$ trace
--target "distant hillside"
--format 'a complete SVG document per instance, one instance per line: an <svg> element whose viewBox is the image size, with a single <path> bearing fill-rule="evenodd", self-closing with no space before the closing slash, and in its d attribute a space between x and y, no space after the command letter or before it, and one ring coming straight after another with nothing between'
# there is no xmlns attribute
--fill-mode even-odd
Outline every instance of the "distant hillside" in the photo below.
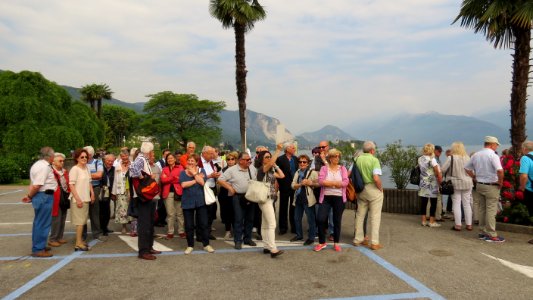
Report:
<svg viewBox="0 0 533 300"><path fill-rule="evenodd" d="M478 119L493 123L498 126L502 128L510 128L511 124L510 111L510 107L506 107L496 111L477 115L473 115ZM533 107L529 104L526 110L526 134L533 132ZM528 137L533 139L533 136Z"/></svg>
<svg viewBox="0 0 533 300"><path fill-rule="evenodd" d="M332 125L328 125L316 131L312 132L306 132L301 134L296 137L300 146L316 146L321 140L336 141L342 140L344 141L353 140L354 138L347 133L341 129Z"/></svg>
<svg viewBox="0 0 533 300"><path fill-rule="evenodd" d="M126 102L113 98L110 100L103 100L102 104L108 104L120 106L128 108L133 110L137 112L138 113L143 113L143 110L145 102L141 102L133 103ZM81 99L81 95L78 88L67 86L62 85L61 87L62 87L70 94L72 98L76 100L80 100Z"/></svg>
<svg viewBox="0 0 533 300"><path fill-rule="evenodd" d="M453 115L445 115L433 112L422 114L411 114L399 115L383 122L380 124L375 124L373 128L364 128L362 127L352 128L358 132L350 131L352 134L376 141L379 145L384 145L401 139L403 144L422 145L427 142L437 144L448 145L455 141L461 141L467 145L474 145L481 144L484 136L488 135L492 135L497 137L504 142L508 136L508 131L492 123L472 117Z"/></svg>

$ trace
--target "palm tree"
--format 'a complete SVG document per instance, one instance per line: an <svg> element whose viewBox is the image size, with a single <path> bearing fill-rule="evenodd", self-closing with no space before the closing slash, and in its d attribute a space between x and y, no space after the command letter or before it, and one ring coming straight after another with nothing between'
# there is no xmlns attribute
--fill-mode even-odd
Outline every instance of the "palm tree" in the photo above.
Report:
<svg viewBox="0 0 533 300"><path fill-rule="evenodd" d="M102 105L102 99L110 100L113 93L107 84L92 84L83 86L80 90L81 96L82 94L81 100L88 102L93 111L96 111L99 119L101 117ZM95 103L98 106L95 110Z"/></svg>
<svg viewBox="0 0 533 300"><path fill-rule="evenodd" d="M245 47L245 33L253 29L255 21L263 20L266 16L266 12L257 0L210 0L210 14L221 22L224 29L233 27L235 34L235 41L236 45L235 49L236 69L236 85L238 101L240 126L241 142L242 151L246 151L246 119L245 115L246 111L246 99L247 89L246 80Z"/></svg>
<svg viewBox="0 0 533 300"><path fill-rule="evenodd" d="M521 144L526 140L525 125L528 77L530 67L529 63L531 31L533 16L533 1L529 0L464 0L459 14L453 23L461 20L461 27L474 29L475 33L482 32L488 41L493 44L495 48L510 48L514 46L512 73L511 108L511 127L510 132L513 156L517 158L521 153Z"/></svg>

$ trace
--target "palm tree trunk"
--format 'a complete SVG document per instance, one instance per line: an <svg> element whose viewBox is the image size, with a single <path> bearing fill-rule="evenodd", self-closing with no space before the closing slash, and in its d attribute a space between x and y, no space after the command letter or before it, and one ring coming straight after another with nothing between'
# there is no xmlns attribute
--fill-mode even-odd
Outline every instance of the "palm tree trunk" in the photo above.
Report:
<svg viewBox="0 0 533 300"><path fill-rule="evenodd" d="M101 117L102 105L102 99L98 99L97 102L97 116L100 120Z"/></svg>
<svg viewBox="0 0 533 300"><path fill-rule="evenodd" d="M246 99L247 91L246 78L247 70L246 72L245 55L245 26L244 26L235 22L234 26L236 45L235 57L236 61L236 85L238 101L239 111L240 128L241 140L241 147L242 151L246 151L247 144L246 137Z"/></svg>
<svg viewBox="0 0 533 300"><path fill-rule="evenodd" d="M529 29L513 28L513 33L516 39L514 44L515 50L513 64L513 69L511 99L511 127L510 131L513 156L517 159L521 156L521 147L526 138L525 126L527 93L529 70L529 58L531 49L530 45L531 33Z"/></svg>

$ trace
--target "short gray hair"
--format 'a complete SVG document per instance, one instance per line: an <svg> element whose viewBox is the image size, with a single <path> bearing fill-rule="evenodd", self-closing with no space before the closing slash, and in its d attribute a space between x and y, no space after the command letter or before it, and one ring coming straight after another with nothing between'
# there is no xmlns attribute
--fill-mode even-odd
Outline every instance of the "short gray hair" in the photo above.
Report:
<svg viewBox="0 0 533 300"><path fill-rule="evenodd" d="M42 159L45 159L54 157L54 152L53 148L49 147L44 147L40 149L40 153L39 157Z"/></svg>
<svg viewBox="0 0 533 300"><path fill-rule="evenodd" d="M154 147L153 143L149 142L144 142L141 144L140 151L145 154L148 153L150 153L154 148Z"/></svg>
<svg viewBox="0 0 533 300"><path fill-rule="evenodd" d="M363 145L363 151L364 153L368 153L372 150L376 148L376 146L374 142L372 141L365 141Z"/></svg>
<svg viewBox="0 0 533 300"><path fill-rule="evenodd" d="M524 142L523 141L522 148L529 150L527 151L529 152L533 151L533 141L529 140L528 140Z"/></svg>
<svg viewBox="0 0 533 300"><path fill-rule="evenodd" d="M202 153L204 153L208 152L212 150L214 150L214 148L210 146L207 145L202 148Z"/></svg>
<svg viewBox="0 0 533 300"><path fill-rule="evenodd" d="M192 146L194 146L196 149L196 145L193 141L189 141L186 145L187 147Z"/></svg>
<svg viewBox="0 0 533 300"><path fill-rule="evenodd" d="M67 157L63 154L63 153L55 152L54 157L60 157L64 159Z"/></svg>
<svg viewBox="0 0 533 300"><path fill-rule="evenodd" d="M85 146L83 149L87 151L90 156L93 156L95 153L95 151L93 147L89 145L90 146Z"/></svg>
<svg viewBox="0 0 533 300"><path fill-rule="evenodd" d="M104 160L108 158L113 158L114 160L115 156L113 153L109 153L104 156Z"/></svg>

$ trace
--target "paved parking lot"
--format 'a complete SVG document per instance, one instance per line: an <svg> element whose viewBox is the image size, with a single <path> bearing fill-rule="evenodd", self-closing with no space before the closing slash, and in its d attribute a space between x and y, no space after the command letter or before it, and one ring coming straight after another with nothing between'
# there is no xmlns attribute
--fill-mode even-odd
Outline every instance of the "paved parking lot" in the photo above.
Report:
<svg viewBox="0 0 533 300"><path fill-rule="evenodd" d="M226 299L230 298L263 299L332 299L339 298L362 299L505 299L533 299L533 245L527 244L528 235L502 232L508 241L502 244L493 244L478 240L475 232L454 232L450 230L452 222L445 222L443 227L435 229L420 226L418 216L383 214L380 240L384 248L375 252L366 248L350 246L353 235L354 211L345 210L341 240L344 244L342 253L337 253L329 247L318 253L313 252L311 247L288 242L292 235L277 236L277 240L286 253L275 259L262 254L262 247L247 247L240 251L233 249L233 243L222 239L223 227L217 219L215 235L219 238L211 243L217 252L208 255L199 244L191 256L182 255L187 242L177 238L172 240L156 239L159 247L167 250L154 261L139 260L128 236L111 234L106 242L92 242L91 252L73 252L73 228L67 223L67 244L53 249L54 257L47 259L37 259L30 257L33 210L31 205L21 204L20 200L26 191L26 187L4 186L0 188L0 297L7 299L24 298L55 299L59 298L114 299ZM156 228L156 233L163 234L164 228Z"/></svg>

